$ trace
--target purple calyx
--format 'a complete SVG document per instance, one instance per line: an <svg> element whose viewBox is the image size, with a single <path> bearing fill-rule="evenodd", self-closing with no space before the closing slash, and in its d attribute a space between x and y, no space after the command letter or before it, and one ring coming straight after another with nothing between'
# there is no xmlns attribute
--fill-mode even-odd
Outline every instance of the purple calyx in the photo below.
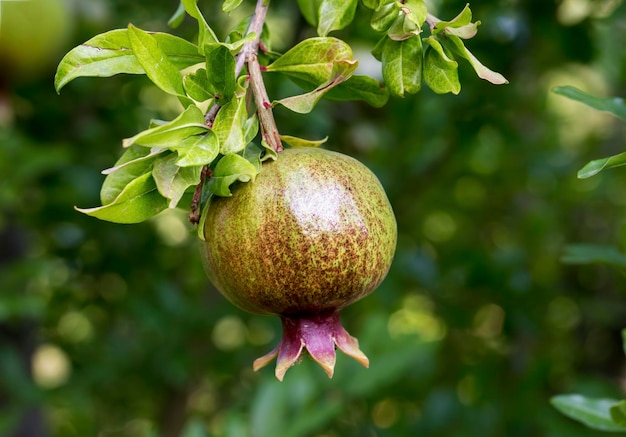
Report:
<svg viewBox="0 0 626 437"><path fill-rule="evenodd" d="M336 358L335 346L347 355L353 358L367 368L369 364L369 360L359 348L357 339L349 335L340 323L339 312L332 313L320 314L304 317L281 317L283 330L282 339L278 346L269 353L254 361L252 368L256 371L270 363L277 356L277 361L275 373L278 380L282 381L287 370L302 359L302 354L304 350L323 368L331 379L333 375Z"/></svg>

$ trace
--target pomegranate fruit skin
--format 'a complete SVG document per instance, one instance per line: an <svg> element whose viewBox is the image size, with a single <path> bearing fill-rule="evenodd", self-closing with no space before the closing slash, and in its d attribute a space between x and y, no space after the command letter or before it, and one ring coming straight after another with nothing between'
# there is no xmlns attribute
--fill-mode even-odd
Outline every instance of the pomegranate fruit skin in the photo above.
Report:
<svg viewBox="0 0 626 437"><path fill-rule="evenodd" d="M394 256L397 234L395 217L383 188L374 174L357 160L342 154L318 148L284 149L275 161L266 161L254 182L236 185L232 197L213 197L204 220L204 251L205 267L210 280L223 295L240 308L253 313L279 315L283 321L283 341L275 350L255 362L255 369L267 364L274 356L278 356L277 375L281 381L287 368L297 362L304 346L332 377L335 357L335 345L367 366L368 360L358 348L358 342L340 326L338 314L340 309L369 294L381 283L388 271Z"/></svg>

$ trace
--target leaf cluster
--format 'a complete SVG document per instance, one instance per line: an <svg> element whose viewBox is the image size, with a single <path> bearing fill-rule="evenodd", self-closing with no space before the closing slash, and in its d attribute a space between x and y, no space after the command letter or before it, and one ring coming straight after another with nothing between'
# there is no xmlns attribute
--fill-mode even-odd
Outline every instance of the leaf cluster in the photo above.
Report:
<svg viewBox="0 0 626 437"><path fill-rule="evenodd" d="M422 80L437 93L458 93L460 88L455 57L468 60L480 76L494 83L507 83L503 76L486 68L465 48L463 40L474 37L479 22L473 22L469 6L451 21L442 21L429 14L424 0L395 1L381 0L363 0L363 5L372 11L371 27L385 34L372 52L381 62L385 86L370 77L354 74L357 66L351 47L345 42L327 34L347 26L354 18L358 0L298 0L302 14L317 30L318 36L303 40L283 54L272 51L270 31L265 25L260 35L249 29L249 18L235 26L223 40L219 39L202 14L196 0L183 0L169 23L173 26L179 25L186 14L194 18L198 25L197 43L167 33L149 32L132 25L98 35L71 50L60 62L54 79L57 93L69 82L79 77L108 77L119 74L144 74L162 91L178 99L183 109L173 121L153 120L147 129L123 141L124 153L113 167L103 172L106 176L101 191L102 206L78 210L100 219L122 223L139 223L167 208L174 208L200 184L202 188L201 201L206 202L212 195L229 196L232 183L253 181L260 170L262 161L277 158L276 153L263 141L253 143L264 127L256 112L249 107L251 87L246 77L240 75L248 53L253 51L266 65L263 69L270 74L279 74L291 80L303 89L303 93L262 104L266 109L281 106L300 114L309 113L322 98L337 100L361 100L375 107L386 105L389 95L402 96L420 91ZM281 134L281 141L292 147L317 146L326 140L312 141ZM243 0L226 0L221 7L228 14L239 6ZM202 184L203 168L209 168L211 177L207 184ZM430 29L430 36L422 37L423 27Z"/></svg>
<svg viewBox="0 0 626 437"><path fill-rule="evenodd" d="M467 49L464 41L475 37L480 21L473 22L469 4L451 21L443 21L429 13L424 0L393 1L387 0L365 0L364 5L373 11L370 24L373 29L384 34L373 50L374 56L381 61L384 81L393 96L402 96L419 92L423 81L430 89L439 94L449 93L458 94L461 89L458 73L458 59L463 59L469 62L479 77L495 84L509 83L502 75L487 68Z"/></svg>

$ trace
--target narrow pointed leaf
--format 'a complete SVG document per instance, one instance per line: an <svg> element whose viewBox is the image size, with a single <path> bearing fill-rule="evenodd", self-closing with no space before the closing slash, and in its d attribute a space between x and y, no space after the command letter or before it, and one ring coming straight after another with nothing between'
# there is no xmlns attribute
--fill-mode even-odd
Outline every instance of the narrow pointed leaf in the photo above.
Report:
<svg viewBox="0 0 626 437"><path fill-rule="evenodd" d="M160 157L155 161L152 174L159 192L162 196L169 200L168 208L172 208L176 207L181 198L189 187L197 185L200 181L200 177L202 166L188 167L179 167L176 162L178 158L175 153L171 153L166 156Z"/></svg>
<svg viewBox="0 0 626 437"><path fill-rule="evenodd" d="M155 38L148 33L130 24L128 28L128 34L130 45L139 63L142 67L151 81L161 89L169 94L179 96L184 96L184 91L181 74L174 64L170 62L165 54L159 46Z"/></svg>
<svg viewBox="0 0 626 437"><path fill-rule="evenodd" d="M461 88L458 76L458 64L446 55L443 55L431 46L426 49L424 60L423 74L425 83L436 93L441 94L449 93L458 94Z"/></svg>
<svg viewBox="0 0 626 437"><path fill-rule="evenodd" d="M618 248L614 246L606 245L580 244L567 245L560 261L567 264L593 264L597 263L604 264L608 264L623 268L626 267L626 254L620 252Z"/></svg>
<svg viewBox="0 0 626 437"><path fill-rule="evenodd" d="M345 101L360 100L364 101L370 105L377 108L383 107L387 102L389 98L389 92L387 88L376 80L368 76L358 75L354 75L345 82L330 90L325 97L330 100Z"/></svg>
<svg viewBox="0 0 626 437"><path fill-rule="evenodd" d="M203 102L212 99L216 93L211 88L208 79L206 70L202 67L194 72L186 75L183 78L183 86L186 94L191 98L198 102Z"/></svg>
<svg viewBox="0 0 626 437"><path fill-rule="evenodd" d="M208 132L208 127L205 125L204 116L201 110L195 106L191 105L175 119L164 124L145 130L130 138L123 140L123 147L128 147L134 144L146 147L175 148L187 137Z"/></svg>
<svg viewBox="0 0 626 437"><path fill-rule="evenodd" d="M312 26L317 27L318 19L319 9L323 0L297 0L300 10L303 16L308 23Z"/></svg>
<svg viewBox="0 0 626 437"><path fill-rule="evenodd" d="M310 38L303 41L295 46L267 67L267 72L279 72L315 85L318 85L330 79L333 69L334 62L349 60L353 60L353 54L350 46L341 40L331 37L324 38Z"/></svg>
<svg viewBox="0 0 626 437"><path fill-rule="evenodd" d="M181 25L184 20L185 16L185 10L184 6L181 1L176 11L174 13L170 18L167 23L170 28L177 28Z"/></svg>
<svg viewBox="0 0 626 437"><path fill-rule="evenodd" d="M229 13L236 9L241 4L243 0L225 0L222 5L222 8L223 12Z"/></svg>
<svg viewBox="0 0 626 437"><path fill-rule="evenodd" d="M449 35L454 35L460 38L465 39L471 39L477 34L478 30L477 28L480 22L472 23L465 26L459 27L451 27L445 28L445 33Z"/></svg>
<svg viewBox="0 0 626 437"><path fill-rule="evenodd" d="M318 35L324 37L333 31L343 29L353 21L358 0L322 0L318 10L317 31Z"/></svg>
<svg viewBox="0 0 626 437"><path fill-rule="evenodd" d="M162 148L152 150L147 148L136 146L132 146L124 151L123 155L119 158L114 167L103 172L107 175L102 185L100 193L101 204L105 205L111 203L116 199L128 184L142 175L151 171L153 163L157 155L163 152Z"/></svg>
<svg viewBox="0 0 626 437"><path fill-rule="evenodd" d="M621 119L626 122L626 103L623 98L615 97L604 98L593 96L574 87L567 86L553 88L553 92L557 94L579 102L598 110L608 112Z"/></svg>
<svg viewBox="0 0 626 437"><path fill-rule="evenodd" d="M327 142L328 136L320 140L310 140L304 139L297 137L285 135L281 135L281 140L289 146L293 148L312 147L317 147Z"/></svg>
<svg viewBox="0 0 626 437"><path fill-rule="evenodd" d="M397 4L394 2L387 4L383 5L380 9L376 10L372 15L370 22L371 27L378 32L386 32L392 24L399 14L400 10Z"/></svg>
<svg viewBox="0 0 626 437"><path fill-rule="evenodd" d="M373 10L374 10L378 9L380 1L381 0L362 0L362 4L367 8Z"/></svg>
<svg viewBox="0 0 626 437"><path fill-rule="evenodd" d="M626 152L624 152L610 157L594 160L589 162L577 173L577 177L581 179L585 179L597 174L603 170L620 166L626 165Z"/></svg>
<svg viewBox="0 0 626 437"><path fill-rule="evenodd" d="M427 8L426 3L422 0L406 0L401 2L400 1L396 2L397 5L407 17L407 19L415 24L420 28L426 19L427 15Z"/></svg>
<svg viewBox="0 0 626 437"><path fill-rule="evenodd" d="M188 167L210 165L219 153L219 142L217 137L211 130L204 134L191 136L186 138L178 145L170 148L178 153L178 158L175 164L180 167Z"/></svg>
<svg viewBox="0 0 626 437"><path fill-rule="evenodd" d="M400 41L411 38L420 34L420 27L412 21L407 18L406 14L399 14L396 18L392 23L390 27L387 31L387 36L391 39L396 41Z"/></svg>
<svg viewBox="0 0 626 437"><path fill-rule="evenodd" d="M274 161L278 159L278 152L275 151L265 140L261 140L261 145L264 151L264 153L261 158L261 161L264 162L270 159Z"/></svg>
<svg viewBox="0 0 626 437"><path fill-rule="evenodd" d="M388 39L383 49L382 56L382 67L383 77L388 88L391 94L402 97L406 93L416 93L421 89L422 77L422 68L423 54L422 41L418 36L401 41L396 41Z"/></svg>
<svg viewBox="0 0 626 437"><path fill-rule="evenodd" d="M463 10L453 19L449 21L438 21L434 27L432 31L433 35L446 31L447 28L461 28L471 24L472 17L472 13L470 9L469 4L466 4Z"/></svg>
<svg viewBox="0 0 626 437"><path fill-rule="evenodd" d="M626 431L626 400L623 400L618 403L610 407L610 414L613 421L617 426L623 427Z"/></svg>
<svg viewBox="0 0 626 437"><path fill-rule="evenodd" d="M225 155L239 152L247 146L244 128L247 118L247 114L245 101L245 97L241 96L232 100L222 107L218 113L212 128L213 132L216 134L219 141L220 153Z"/></svg>
<svg viewBox="0 0 626 437"><path fill-rule="evenodd" d="M569 395L559 395L551 398L551 404L562 413L571 418L582 423L591 428L603 431L626 431L626 427L616 424L611 417L609 409L620 401L613 399L601 399L589 398L575 394Z"/></svg>
<svg viewBox="0 0 626 437"><path fill-rule="evenodd" d="M248 118L244 124L243 128L244 136L244 142L247 144L251 143L256 137L259 131L259 121L255 112L251 117Z"/></svg>
<svg viewBox="0 0 626 437"><path fill-rule="evenodd" d="M257 169L253 164L240 155L234 154L228 154L221 158L217 164L209 181L209 188L212 193L219 196L226 197L231 196L230 186L237 181L244 182L253 181L257 174Z"/></svg>
<svg viewBox="0 0 626 437"><path fill-rule="evenodd" d="M117 29L96 36L76 47L66 54L60 62L55 77L55 88L58 93L68 82L80 77L108 77L118 74L145 74L144 69L138 61L131 48L127 29ZM198 52L197 46L181 38L165 33L150 33L172 64L179 70L203 62L204 58Z"/></svg>
<svg viewBox="0 0 626 437"><path fill-rule="evenodd" d="M110 203L99 207L82 209L83 208L75 208L80 212L99 219L119 223L139 223L157 214L168 207L168 201L158 191L154 180L151 173L146 173L127 184L117 197Z"/></svg>
<svg viewBox="0 0 626 437"><path fill-rule="evenodd" d="M307 93L282 99L274 102L274 104L280 104L297 113L305 114L310 112L324 95L336 86L346 81L353 73L357 66L357 61L343 61L335 63L332 76L329 81L325 82L314 90Z"/></svg>
<svg viewBox="0 0 626 437"><path fill-rule="evenodd" d="M206 44L219 43L218 39L213 31L207 23L197 4L197 0L181 0L182 3L185 9L190 16L197 20L199 29L198 44L201 50L201 53L204 54L203 49Z"/></svg>
<svg viewBox="0 0 626 437"><path fill-rule="evenodd" d="M446 46L454 53L468 60L479 77L492 83L493 84L507 84L508 80L499 73L492 71L481 63L465 46L461 38L455 35L449 35L446 39Z"/></svg>
<svg viewBox="0 0 626 437"><path fill-rule="evenodd" d="M206 54L207 75L209 87L217 96L221 105L231 100L236 90L235 59L228 48L221 44L209 45L205 50Z"/></svg>

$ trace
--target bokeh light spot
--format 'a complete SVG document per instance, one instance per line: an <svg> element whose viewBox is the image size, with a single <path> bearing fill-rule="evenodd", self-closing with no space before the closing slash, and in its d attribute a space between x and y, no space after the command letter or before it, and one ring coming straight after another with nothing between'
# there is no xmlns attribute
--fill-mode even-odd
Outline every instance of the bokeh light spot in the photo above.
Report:
<svg viewBox="0 0 626 437"><path fill-rule="evenodd" d="M36 349L33 355L31 364L33 377L36 384L40 387L50 389L58 387L66 383L70 376L71 370L71 365L65 352L55 345L47 344L43 344Z"/></svg>
<svg viewBox="0 0 626 437"><path fill-rule="evenodd" d="M488 339L499 336L502 332L505 316L505 312L502 307L495 304L488 304L479 309L474 317L473 323L474 333L476 336Z"/></svg>
<svg viewBox="0 0 626 437"><path fill-rule="evenodd" d="M233 316L227 316L220 319L215 326L212 333L212 340L216 347L221 350L228 351L235 350L244 344L246 337L247 330L245 325L240 318Z"/></svg>
<svg viewBox="0 0 626 437"><path fill-rule="evenodd" d="M425 236L432 241L437 242L443 242L451 239L454 235L457 229L456 221L447 213L443 211L436 211L429 214L425 219L423 225L423 231Z"/></svg>
<svg viewBox="0 0 626 437"><path fill-rule="evenodd" d="M93 335L93 327L90 321L83 313L76 311L71 311L64 314L60 319L57 328L59 335L67 341L77 343L89 340Z"/></svg>
<svg viewBox="0 0 626 437"><path fill-rule="evenodd" d="M421 340L427 342L438 341L444 338L446 334L446 327L444 323L432 313L434 305L428 297L421 295L413 295L406 297L401 308L390 315L388 323L388 330L391 336L396 337L404 335L415 335Z"/></svg>
<svg viewBox="0 0 626 437"><path fill-rule="evenodd" d="M399 417L398 405L396 401L392 399L384 399L376 403L371 412L373 422L378 428L385 429L389 428L397 422Z"/></svg>

